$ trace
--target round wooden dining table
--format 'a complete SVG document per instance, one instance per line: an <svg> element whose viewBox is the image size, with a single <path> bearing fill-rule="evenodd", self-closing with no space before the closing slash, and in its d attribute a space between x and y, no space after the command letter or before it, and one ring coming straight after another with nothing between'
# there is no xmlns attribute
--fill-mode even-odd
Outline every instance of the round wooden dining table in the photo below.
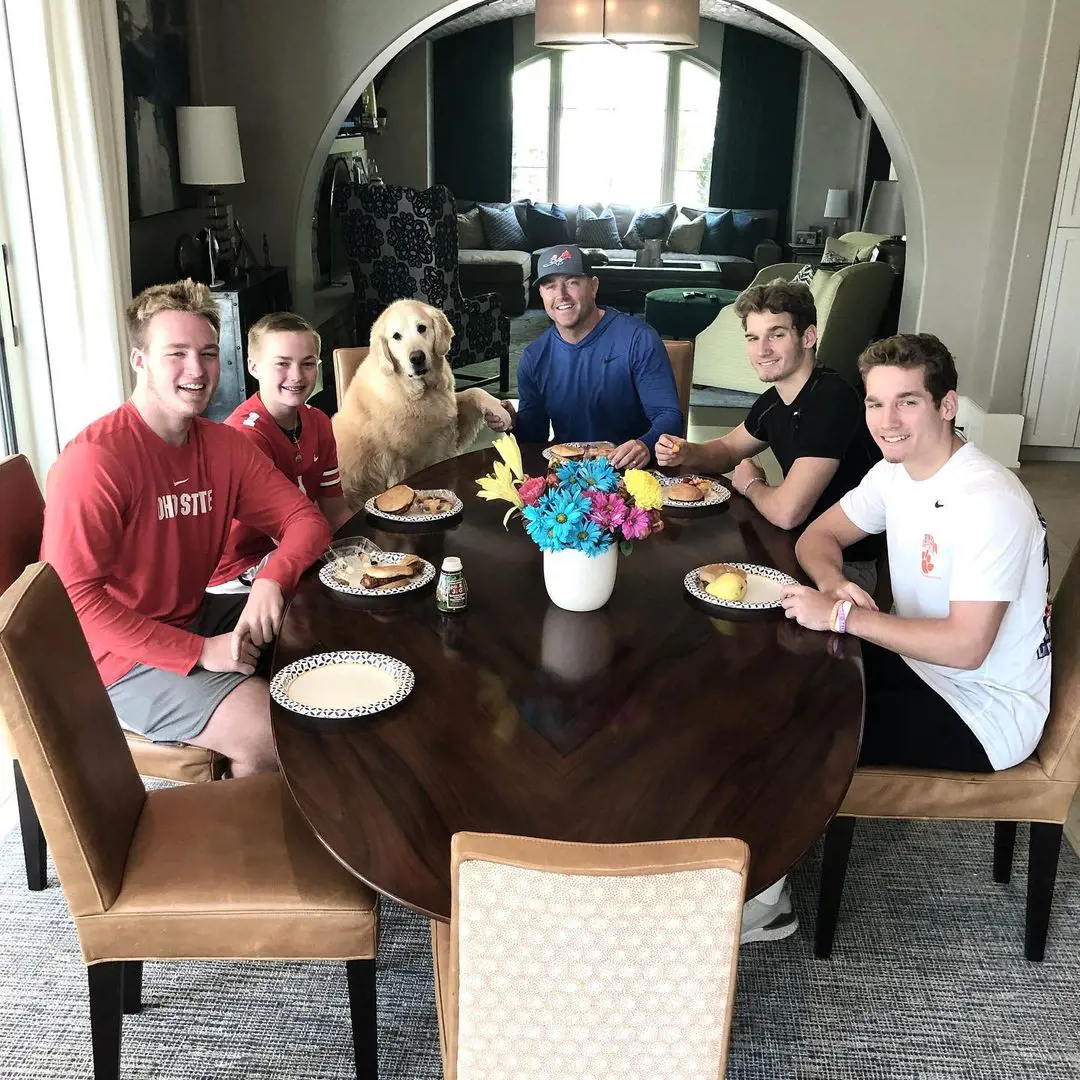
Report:
<svg viewBox="0 0 1080 1080"><path fill-rule="evenodd" d="M470 593L467 611L447 615L436 610L434 585L374 601L334 593L311 574L304 579L287 609L275 651L273 671L311 654L361 648L391 655L412 667L416 686L406 700L380 714L346 720L312 720L272 703L273 730L283 776L311 828L337 860L376 890L438 921L450 918L450 837L463 830L604 843L733 836L747 841L751 854L748 896L784 875L824 831L841 802L855 767L862 731L863 687L857 644L802 630L775 611L740 614L693 600L683 589L683 575L705 562L736 561L770 565L800 578L791 535L770 525L739 495L717 510L665 512L665 527L620 559L614 593L601 611L574 614L552 605L545 592L541 554L518 521L501 524L507 505L479 500L475 478L491 472L495 453L487 449L442 462L409 480L412 487L453 489L465 505L458 517L408 532L357 514L338 535L364 534L386 550L414 552L438 566L447 554L461 557ZM522 447L526 470L536 476L545 467L538 447Z"/></svg>

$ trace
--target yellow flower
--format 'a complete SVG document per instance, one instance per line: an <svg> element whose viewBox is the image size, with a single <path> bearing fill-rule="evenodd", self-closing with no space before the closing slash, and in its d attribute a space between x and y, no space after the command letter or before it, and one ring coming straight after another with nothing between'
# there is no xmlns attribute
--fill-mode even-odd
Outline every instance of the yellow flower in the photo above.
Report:
<svg viewBox="0 0 1080 1080"><path fill-rule="evenodd" d="M511 466L498 460L494 465L494 475L477 478L477 483L480 489L477 496L489 500L503 500L512 504L503 520L504 527L507 527L509 520L514 513L522 508L524 504L517 490L511 470Z"/></svg>
<svg viewBox="0 0 1080 1080"><path fill-rule="evenodd" d="M520 481L524 479L524 475L520 448L513 433L508 433L493 441L492 445L509 467L515 478Z"/></svg>
<svg viewBox="0 0 1080 1080"><path fill-rule="evenodd" d="M648 471L636 469L628 469L624 475L624 481L627 491L638 507L648 510L659 510L663 504L663 493L662 486L654 475Z"/></svg>

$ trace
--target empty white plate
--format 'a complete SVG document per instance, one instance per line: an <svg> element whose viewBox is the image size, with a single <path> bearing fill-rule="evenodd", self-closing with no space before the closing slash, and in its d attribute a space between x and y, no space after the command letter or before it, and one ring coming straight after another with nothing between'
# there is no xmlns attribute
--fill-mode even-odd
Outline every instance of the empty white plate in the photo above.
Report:
<svg viewBox="0 0 1080 1080"><path fill-rule="evenodd" d="M278 704L296 713L314 718L339 719L369 715L388 709L405 698L415 686L415 675L408 665L385 654L366 651L341 651L315 655L290 664L275 675L270 686L271 695Z"/></svg>

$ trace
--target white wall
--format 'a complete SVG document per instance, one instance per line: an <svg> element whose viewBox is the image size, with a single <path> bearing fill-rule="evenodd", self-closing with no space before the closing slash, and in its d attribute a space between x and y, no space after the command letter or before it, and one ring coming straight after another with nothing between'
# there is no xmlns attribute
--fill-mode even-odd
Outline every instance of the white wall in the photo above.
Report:
<svg viewBox="0 0 1080 1080"><path fill-rule="evenodd" d="M937 331L957 354L964 393L993 410L1019 412L1023 376L1080 40L1080 5L1071 0L915 0L869 8L863 0L747 0L807 38L845 73L877 119L904 185L909 242L902 326ZM302 311L311 308L310 215L319 169L332 136L357 95L391 53L416 39L441 19L476 5L474 0L397 0L392 4L335 0L312 0L302 8L289 0L192 0L196 85L203 104L236 104L248 180L235 194L236 211L254 232L268 231L275 257L293 262L295 300Z"/></svg>
<svg viewBox="0 0 1080 1080"><path fill-rule="evenodd" d="M841 80L821 56L807 50L803 55L800 101L793 168L792 207L789 217L790 232L826 224L823 214L828 188L849 189L852 193L852 217L843 231L858 227L869 124L869 114L864 108L862 120L856 116L851 99Z"/></svg>
<svg viewBox="0 0 1080 1080"><path fill-rule="evenodd" d="M382 132L366 139L367 149L377 162L380 174L386 182L421 188L426 187L428 182L430 150L428 142L429 122L429 42L422 40L409 47L394 61L377 95L377 105L387 110L387 126Z"/></svg>

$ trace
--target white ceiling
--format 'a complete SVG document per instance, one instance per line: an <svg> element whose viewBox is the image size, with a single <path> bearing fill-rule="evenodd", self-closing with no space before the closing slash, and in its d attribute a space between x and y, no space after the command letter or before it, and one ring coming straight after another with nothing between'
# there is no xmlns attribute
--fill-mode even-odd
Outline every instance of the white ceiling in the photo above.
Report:
<svg viewBox="0 0 1080 1080"><path fill-rule="evenodd" d="M767 36L796 48L805 49L809 47L806 41L794 33L781 27L758 14L739 5L725 0L700 0L700 13L702 17L722 22ZM437 27L428 36L432 38L442 37L469 28L504 19L533 14L535 9L535 0L491 0L491 2L471 10Z"/></svg>

